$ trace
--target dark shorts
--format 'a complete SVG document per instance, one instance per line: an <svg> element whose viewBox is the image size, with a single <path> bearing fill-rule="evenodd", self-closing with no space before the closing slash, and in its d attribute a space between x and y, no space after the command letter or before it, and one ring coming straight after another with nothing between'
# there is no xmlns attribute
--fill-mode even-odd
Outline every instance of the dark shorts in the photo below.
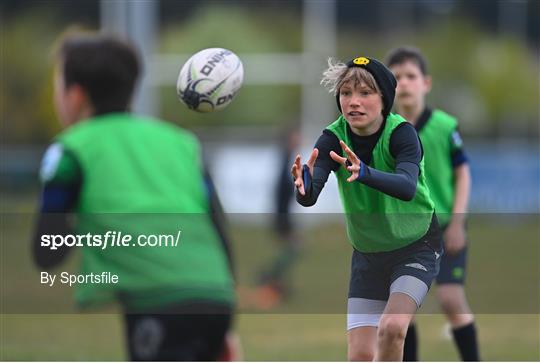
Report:
<svg viewBox="0 0 540 363"><path fill-rule="evenodd" d="M393 251L372 253L364 253L354 250L352 257L349 291L348 298L360 298L374 300L388 300L392 283L401 276L413 276L424 282L428 289L439 271L439 263L443 253L441 232L435 215L428 231L423 237L409 245Z"/></svg>
<svg viewBox="0 0 540 363"><path fill-rule="evenodd" d="M441 260L439 273L436 278L437 285L446 284L464 284L466 275L467 246L456 255L444 254Z"/></svg>
<svg viewBox="0 0 540 363"><path fill-rule="evenodd" d="M229 306L207 303L195 303L193 304L184 304L164 309L156 310L151 313L126 313L125 318L129 358L133 361L214 361L218 360L223 351L225 338L231 324L232 310Z"/></svg>

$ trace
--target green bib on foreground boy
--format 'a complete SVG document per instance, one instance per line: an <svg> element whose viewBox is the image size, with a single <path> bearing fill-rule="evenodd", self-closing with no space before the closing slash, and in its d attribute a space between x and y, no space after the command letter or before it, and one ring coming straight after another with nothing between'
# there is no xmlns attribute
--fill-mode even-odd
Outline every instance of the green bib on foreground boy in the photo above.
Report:
<svg viewBox="0 0 540 363"><path fill-rule="evenodd" d="M411 201L403 201L380 192L364 184L346 182L350 174L345 168L339 168L336 173L341 199L346 216L347 226L347 231L350 242L358 251L367 253L389 251L403 247L419 239L428 231L434 210L434 206L429 194L424 171L424 161L422 158L415 198ZM397 114L390 114L386 119L383 132L372 153L373 158L370 166L383 172L393 172L395 168L395 160L390 151L389 144L392 133L399 124L407 121ZM347 131L347 121L342 115L326 128L331 131L352 149L352 144Z"/></svg>
<svg viewBox="0 0 540 363"><path fill-rule="evenodd" d="M113 113L82 121L67 129L57 137L56 141L64 149L64 153L77 160L84 179L75 210L78 216L78 233L104 234L108 231L119 231L133 235L180 235L178 246L140 246L134 245L108 248L84 247L81 273L109 271L119 277L118 283L113 285L91 284L79 284L76 296L77 302L84 306L102 303L118 297L128 308L139 309L160 306L188 299L205 299L231 303L233 299L232 280L226 258L209 214L210 210L201 171L202 163L192 161L201 159L198 141L189 133L166 123L125 113ZM61 167L56 172L70 174L69 168ZM160 159L153 159L148 155L160 155ZM138 167L133 167L133 160L137 160ZM175 181L181 181L181 189ZM53 177L62 179L62 174Z"/></svg>

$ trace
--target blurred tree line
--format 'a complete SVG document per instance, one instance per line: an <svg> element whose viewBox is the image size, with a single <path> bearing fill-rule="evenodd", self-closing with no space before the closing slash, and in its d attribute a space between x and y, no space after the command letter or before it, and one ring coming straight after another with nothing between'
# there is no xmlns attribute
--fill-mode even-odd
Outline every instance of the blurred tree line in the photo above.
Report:
<svg viewBox="0 0 540 363"><path fill-rule="evenodd" d="M430 64L430 71L434 78L434 88L429 99L431 104L445 108L460 117L465 133L490 136L505 134L538 137L539 63L537 47L528 45L525 40L511 34L494 35L482 27L466 14L456 12L433 18L418 27L378 29L361 26L362 19L370 19L372 14L360 14L358 22L338 22L338 48L336 57L345 60L360 53L383 58L390 48L405 44L418 46L425 52ZM8 1L12 5L7 12L3 7L0 12L1 36L0 123L0 139L3 144L47 142L59 129L53 107L52 96L52 64L50 52L56 38L67 26L76 23L92 28L98 27L99 3L84 1L75 3L70 1L34 2L27 6L20 6ZM165 1L161 4L162 19L158 51L166 53L192 53L206 47L217 46L228 48L238 53L298 52L302 50L301 2L268 1L266 6L258 6L252 2L235 1L233 5L216 1L202 4L194 2L176 2L187 9L176 17L172 11L164 12L164 7L173 8L175 2ZM222 112L209 115L197 115L180 105L173 86L160 89L161 117L189 126L256 125L271 127L298 119L300 110L300 86L245 86L231 106Z"/></svg>

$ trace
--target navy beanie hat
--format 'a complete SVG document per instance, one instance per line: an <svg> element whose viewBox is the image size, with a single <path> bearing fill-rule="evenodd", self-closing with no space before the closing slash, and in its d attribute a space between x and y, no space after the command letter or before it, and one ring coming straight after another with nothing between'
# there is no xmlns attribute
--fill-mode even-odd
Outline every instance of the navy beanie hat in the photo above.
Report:
<svg viewBox="0 0 540 363"><path fill-rule="evenodd" d="M383 108L382 114L385 119L391 111L394 101L397 82L391 71L383 64L374 58L364 57L357 57L346 63L348 68L357 67L365 68L374 78L382 94ZM337 105L340 112L342 112L339 100L339 91L336 95Z"/></svg>

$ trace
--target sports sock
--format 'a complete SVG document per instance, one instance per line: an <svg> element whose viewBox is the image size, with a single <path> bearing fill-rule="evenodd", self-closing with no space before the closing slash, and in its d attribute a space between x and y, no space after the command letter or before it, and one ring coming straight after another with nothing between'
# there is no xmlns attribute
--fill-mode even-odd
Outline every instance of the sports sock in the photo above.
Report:
<svg viewBox="0 0 540 363"><path fill-rule="evenodd" d="M404 348L403 361L418 361L418 354L417 352L418 348L418 344L417 333L415 324L410 324L408 328L404 344Z"/></svg>
<svg viewBox="0 0 540 363"><path fill-rule="evenodd" d="M474 322L467 325L453 330L453 334L454 340L458 348L462 361L480 361L477 339L476 327Z"/></svg>

